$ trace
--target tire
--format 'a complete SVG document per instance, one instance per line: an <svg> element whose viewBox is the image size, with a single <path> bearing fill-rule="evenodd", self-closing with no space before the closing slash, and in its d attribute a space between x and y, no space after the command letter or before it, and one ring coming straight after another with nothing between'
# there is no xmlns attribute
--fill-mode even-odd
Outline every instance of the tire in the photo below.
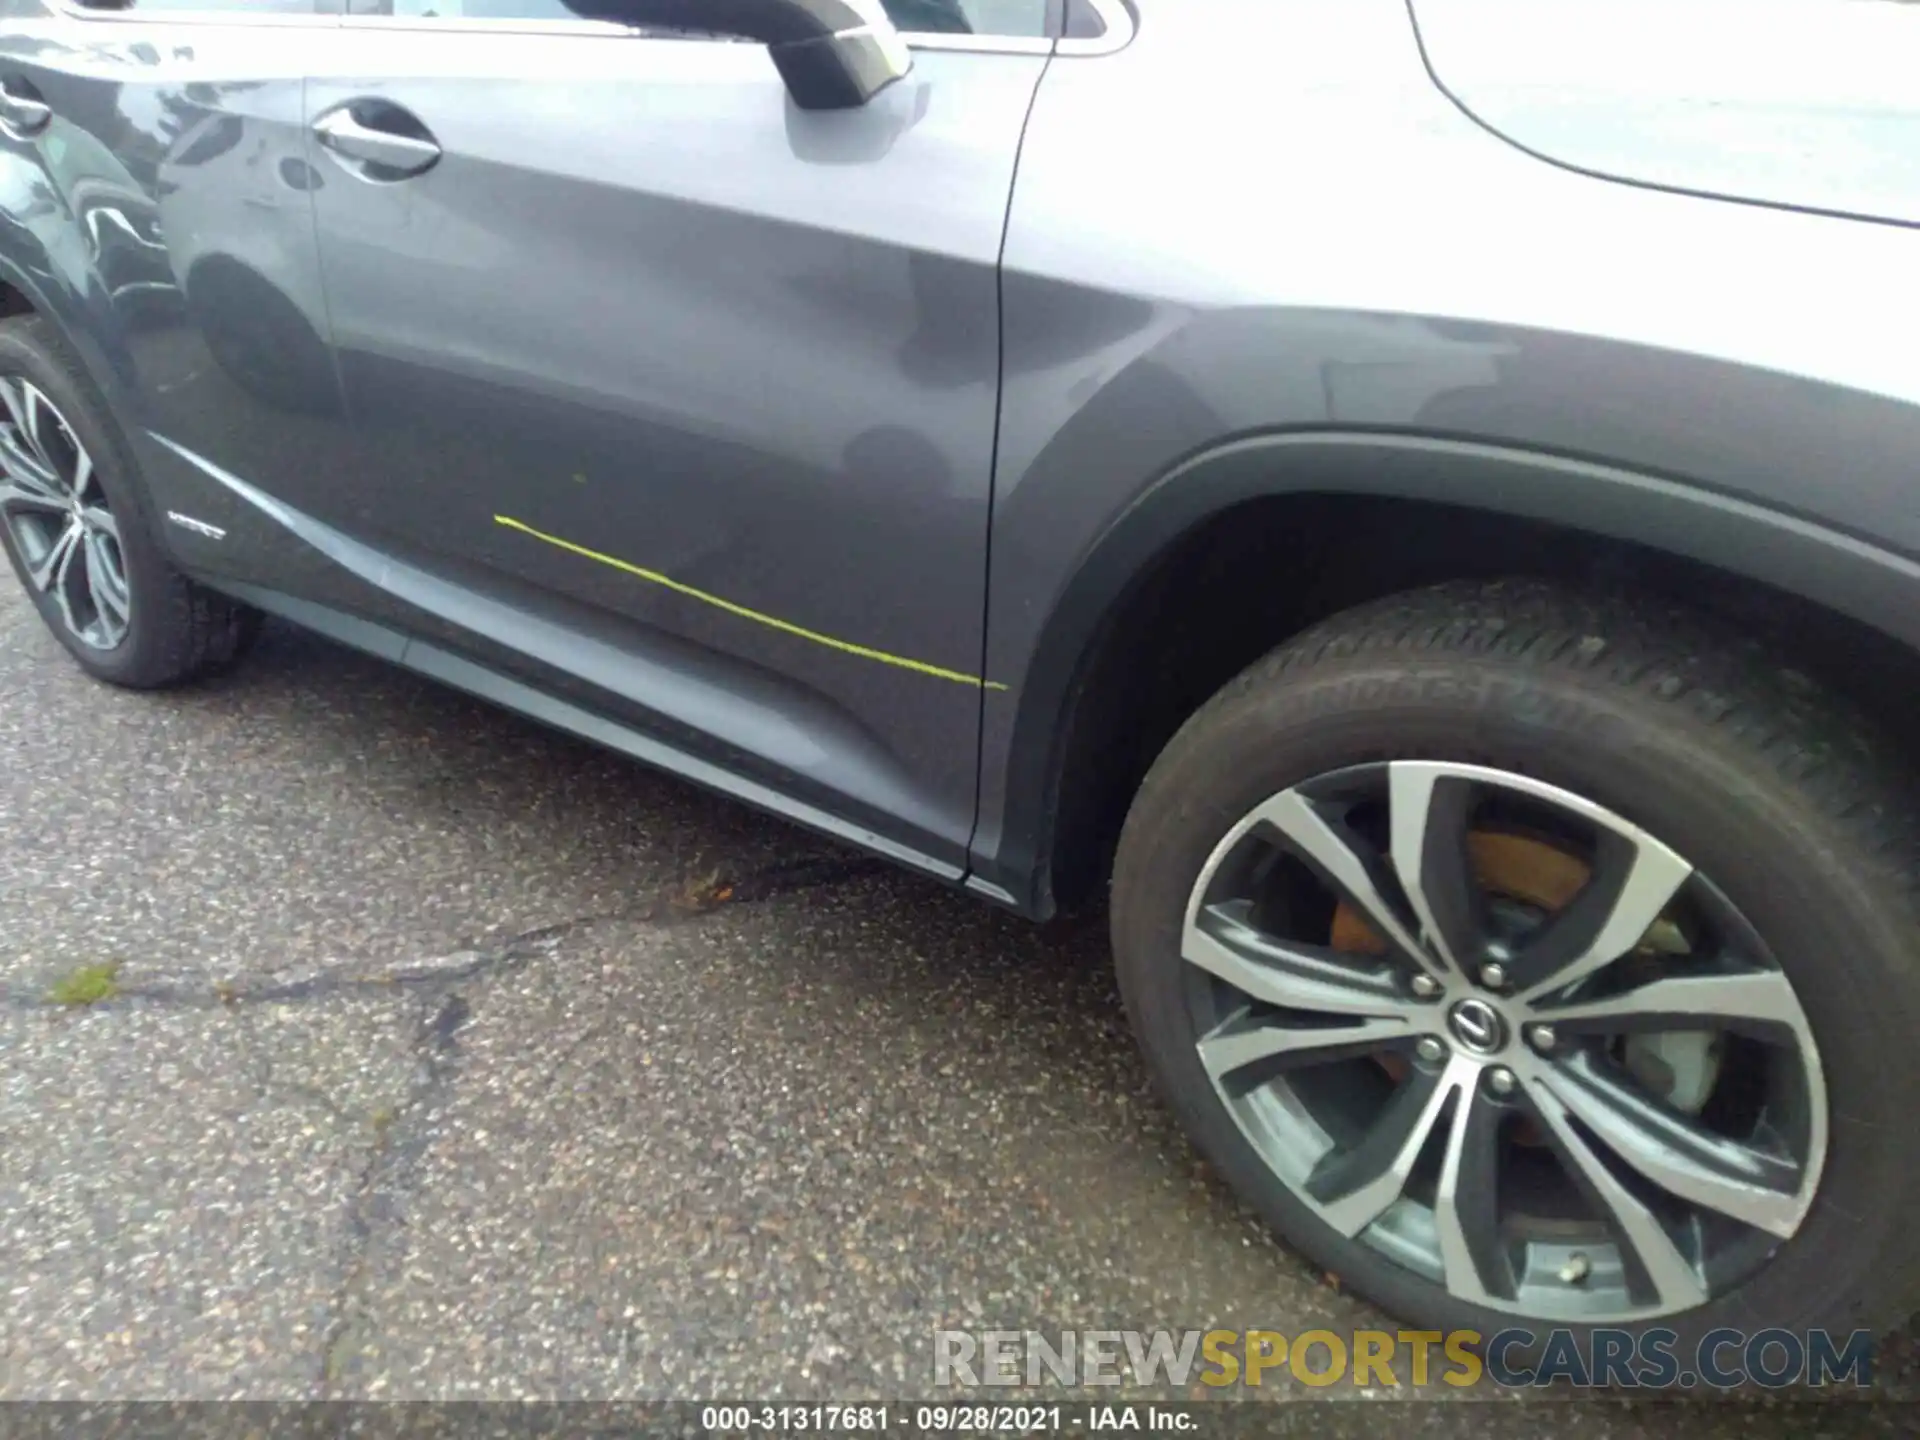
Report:
<svg viewBox="0 0 1920 1440"><path fill-rule="evenodd" d="M1158 758L1132 805L1115 860L1111 928L1124 1003L1163 1092L1199 1149L1289 1245L1397 1317L1425 1328L1476 1332L1672 1328L1684 1349L1718 1326L1887 1330L1904 1321L1920 1293L1920 1256L1909 1215L1920 1194L1920 1147L1905 1139L1920 1108L1920 972L1914 791L1906 772L1857 715L1749 641L1663 603L1571 594L1532 582L1455 584L1391 598L1336 616L1255 663L1191 717ZM1283 828L1250 830L1245 845L1280 840L1241 869L1229 832L1267 799L1418 772L1394 761L1477 767L1577 796L1665 843L1696 868L1675 901L1739 917L1744 937L1710 965L1767 955L1769 995L1788 981L1805 1029L1762 1028L1766 1045L1721 1036L1718 1077L1733 1061L1826 1088L1824 1158L1797 1159L1805 1209L1788 1238L1728 1225L1726 1243L1746 1267L1703 1286L1704 1300L1614 1319L1577 1287L1596 1283L1571 1267L1552 1278L1572 1288L1544 1303L1481 1282L1515 1254L1508 1241L1489 1242L1440 1278L1392 1248L1380 1229L1396 1211L1356 1235L1338 1184L1305 1194L1337 1161L1340 1143L1287 1180L1288 1155L1266 1136L1292 1134L1259 1105L1265 1074L1310 1096L1313 1069L1228 1072L1218 1088L1198 1048L1208 1025L1294 1024L1287 1010L1265 1010L1182 956L1197 880L1215 876L1193 916L1280 914L1283 926L1320 912L1301 899L1272 910L1218 908L1211 896L1292 876L1292 808L1271 809ZM1533 1053L1517 1032L1505 1052L1526 1065L1499 1163L1559 1169L1575 1195L1599 1193L1538 1112L1568 1090L1556 1063L1590 1073L1645 1040L1555 1036L1560 1052ZM1429 1016L1449 1068L1465 1051L1450 987ZM1485 1067L1461 1084L1433 1133L1491 1097ZM1697 956L1652 956L1652 930L1623 965L1709 966ZM1626 1297L1639 1255L1615 1222ZM1588 992L1649 995L1600 971ZM1386 902L1427 942L1405 892ZM1472 960L1445 980L1480 994ZM1634 1196L1659 1190L1621 1161ZM1710 1097L1690 1118L1703 1126L1720 1101ZM1687 1285L1654 1288L1656 1308ZM1442 1185L1429 1190L1437 1230Z"/></svg>
<svg viewBox="0 0 1920 1440"><path fill-rule="evenodd" d="M87 673L112 684L139 689L159 688L198 679L228 667L248 651L262 626L260 613L189 580L172 565L157 540L155 522L130 452L91 382L47 320L30 314L0 322L0 384L17 400L34 393L33 412L43 426L44 455L27 446L24 463L39 462L63 485L62 467L79 476L75 457L83 454L91 462L83 499L87 514L107 517L86 533L95 539L113 529L106 560L82 543L78 548L85 563L69 573L69 585L35 585L30 544L47 560L68 520L42 504L22 504L16 487L14 502L0 512L0 538L23 586L50 629ZM0 435L11 445L21 444L22 424L10 407L0 409ZM106 591L125 606L124 616L89 583L93 563L114 577ZM0 449L0 469L23 463Z"/></svg>

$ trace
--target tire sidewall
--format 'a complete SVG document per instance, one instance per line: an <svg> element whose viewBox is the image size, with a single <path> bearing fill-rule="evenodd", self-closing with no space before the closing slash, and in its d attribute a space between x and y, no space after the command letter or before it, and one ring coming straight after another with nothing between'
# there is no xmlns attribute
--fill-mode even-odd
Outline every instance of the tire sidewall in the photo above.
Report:
<svg viewBox="0 0 1920 1440"><path fill-rule="evenodd" d="M1830 1118L1826 1161L1815 1203L1802 1229L1741 1287L1693 1311L1627 1328L1671 1327L1687 1342L1718 1326L1820 1325L1877 1328L1899 1317L1873 1313L1879 1255L1894 1242L1914 1180L1910 1147L1885 1143L1920 1101L1910 1038L1918 1015L1912 935L1889 923L1892 878L1869 858L1853 854L1821 808L1691 711L1606 680L1483 654L1428 658L1363 653L1281 671L1275 683L1231 688L1176 735L1143 786L1123 835L1113 886L1114 943L1123 998L1164 1089L1202 1151L1266 1220L1317 1263L1400 1316L1448 1330L1553 1329L1555 1325L1467 1304L1329 1228L1271 1174L1218 1099L1197 1057L1178 953L1190 890L1219 839L1259 802L1297 783L1351 765L1412 758L1494 766L1565 788L1605 806L1670 844L1723 890L1773 948L1806 1012L1825 1073Z"/></svg>

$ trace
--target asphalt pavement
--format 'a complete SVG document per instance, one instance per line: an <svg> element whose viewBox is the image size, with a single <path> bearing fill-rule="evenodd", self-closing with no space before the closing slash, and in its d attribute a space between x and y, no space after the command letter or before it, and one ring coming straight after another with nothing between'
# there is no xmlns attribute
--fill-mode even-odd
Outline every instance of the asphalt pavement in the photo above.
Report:
<svg viewBox="0 0 1920 1440"><path fill-rule="evenodd" d="M0 603L0 1399L908 1399L929 1397L935 1329L1394 1328L1266 1235L1180 1139L1136 1056L1111 978L1100 917L1042 928L621 759L279 625L235 675L193 690L136 696L87 681L8 583ZM1480 1404L1484 1388L1422 1409L1378 1404L1387 1391L1309 1390L1285 1376L1260 1392L1313 1433L1902 1434L1901 1416L1837 1400L1818 1409ZM1896 1394L1916 1370L1912 1340L1896 1336L1879 1367Z"/></svg>

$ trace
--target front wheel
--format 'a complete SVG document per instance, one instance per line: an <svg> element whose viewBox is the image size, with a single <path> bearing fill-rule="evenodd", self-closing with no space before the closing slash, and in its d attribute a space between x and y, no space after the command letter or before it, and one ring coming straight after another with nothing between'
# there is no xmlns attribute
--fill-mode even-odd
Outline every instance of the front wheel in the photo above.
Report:
<svg viewBox="0 0 1920 1440"><path fill-rule="evenodd" d="M1163 1088L1199 1146L1289 1243L1407 1321L1448 1331L1663 1326L1696 1337L1720 1325L1887 1329L1911 1311L1919 1252L1906 1217L1920 1193L1920 1151L1902 1133L1920 1100L1920 944L1916 943L1912 793L1902 771L1847 710L1748 646L1681 612L1512 584L1441 587L1341 615L1256 664L1192 718L1158 760L1130 812L1115 865L1113 935L1126 1005Z"/></svg>

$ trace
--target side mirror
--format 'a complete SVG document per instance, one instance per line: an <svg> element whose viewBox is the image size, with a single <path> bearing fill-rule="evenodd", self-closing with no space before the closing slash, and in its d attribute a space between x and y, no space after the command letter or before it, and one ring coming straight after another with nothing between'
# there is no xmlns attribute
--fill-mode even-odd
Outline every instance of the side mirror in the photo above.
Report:
<svg viewBox="0 0 1920 1440"><path fill-rule="evenodd" d="M878 0L764 0L770 11L787 12L768 28L779 31L766 37L767 48L796 105L807 111L857 109L912 70L912 54Z"/></svg>

